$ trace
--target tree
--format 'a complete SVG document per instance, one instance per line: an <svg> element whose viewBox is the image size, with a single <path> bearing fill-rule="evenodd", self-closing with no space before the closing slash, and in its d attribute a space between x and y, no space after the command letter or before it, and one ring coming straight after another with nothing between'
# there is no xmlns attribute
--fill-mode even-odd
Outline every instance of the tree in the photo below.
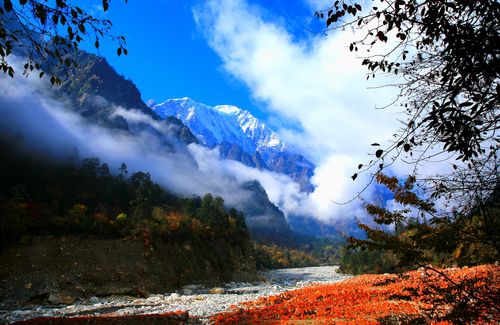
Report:
<svg viewBox="0 0 500 325"><path fill-rule="evenodd" d="M447 217L470 214L475 209L484 205L499 182L498 150L500 143L499 131L500 125L499 111L500 91L500 3L494 0L476 1L453 1L431 0L421 1L387 0L368 10L362 10L361 4L337 0L331 8L315 13L318 17L326 19L327 29L352 27L362 31L362 37L353 41L349 46L353 53L359 53L361 48L367 49L368 56L361 61L368 69L367 79L380 74L398 76L399 97L397 103L405 108L406 118L390 146L383 148L377 143L374 158L368 164L358 164L359 172L351 177L356 180L358 173L371 170L382 171L390 167L397 159L414 164L415 180L427 194L428 201L445 200L448 204ZM418 169L422 162L429 163L433 161L448 161L450 166L448 174L420 177ZM483 213L485 209L479 209L483 220L494 218ZM380 54L371 51L380 51L375 45L384 44Z"/></svg>
<svg viewBox="0 0 500 325"><path fill-rule="evenodd" d="M377 143L372 144L376 147L372 161L358 165L359 171L352 176L354 181L360 173L375 170L371 178L393 191L395 201L402 206L402 210L391 210L379 205L365 204L367 211L380 226L376 227L360 224L367 234L367 240L351 239L351 245L392 252L398 256L398 267L425 266L429 263L443 263L442 258L457 262L465 249L471 252L479 246L482 252L489 252L489 256L479 258L477 262L491 261L499 256L499 238L496 233L500 224L497 204L499 197L494 191L500 184L498 154L499 145L500 57L500 3L495 0L474 1L428 0L421 1L405 0L374 0L371 9L363 10L361 3L338 0L328 10L316 12L316 16L326 20L327 30L351 28L361 31L361 36L349 44L350 51L357 55L366 49L362 62L367 69L367 78L373 78L377 75L390 75L399 87L399 95L394 105L402 105L406 114L401 129L397 131L391 145L384 148ZM414 171L405 182L385 175L393 163L400 160L414 165ZM419 168L422 163L449 164L449 172L431 176L422 174ZM469 264L474 260L470 257L461 263ZM476 299L474 293L468 292L467 296ZM421 219L413 218L416 213Z"/></svg>
<svg viewBox="0 0 500 325"><path fill-rule="evenodd" d="M86 177L91 178L95 178L99 175L98 174L100 167L99 167L101 163L99 158L97 157L93 157L89 158L86 158L82 160L82 165L81 167L82 173L86 175Z"/></svg>
<svg viewBox="0 0 500 325"><path fill-rule="evenodd" d="M119 174L118 178L120 179L124 179L126 177L124 176L128 174L128 166L123 162L122 162L119 169Z"/></svg>
<svg viewBox="0 0 500 325"><path fill-rule="evenodd" d="M425 301L429 306L427 312L431 315L437 310L441 310L439 318L456 323L472 323L478 320L482 311L487 310L493 314L499 311L499 297L493 286L489 289L478 286L476 279L452 279L437 267L451 265L473 265L496 262L500 257L500 236L498 232L500 221L498 206L489 202L485 209L491 209L493 218L484 224L485 219L472 215L467 216L459 215L453 218L435 217L436 210L433 205L418 196L415 187L415 177L409 177L403 184L395 177L390 177L378 172L375 180L393 192L395 202L401 205L401 209L395 211L371 204L366 204L366 209L377 225L399 225L397 231L388 231L387 228L369 226L360 222L359 227L367 233L367 239L348 238L349 245L343 261L343 271L358 270L372 272L382 265L381 271L403 271L418 267L433 274L447 284L443 286L431 281L424 282L427 295ZM353 258L373 255L376 259L361 261ZM407 288L409 295L420 296L420 292ZM348 253L361 249L361 254L354 255ZM429 222L421 216L431 215Z"/></svg>
<svg viewBox="0 0 500 325"><path fill-rule="evenodd" d="M359 170L364 171L374 167L383 169L402 156L416 163L448 154L459 161L453 165L455 172L447 177L432 181L432 189L438 191L449 185L454 186L466 179L473 186L479 184L488 190L481 192L483 199L498 183L499 116L500 81L500 4L496 0L476 1L453 1L431 0L422 1L391 0L380 2L380 6L363 11L360 3L349 4L344 1L337 1L327 10L315 13L318 17L325 18L328 29L352 27L365 32L361 38L353 41L349 46L352 53L364 48L370 53L362 62L368 69L367 79L379 74L388 74L399 76L400 97L398 103L405 108L407 116L402 128L396 135L392 145L387 148L377 148L374 159L369 164L359 164ZM381 53L372 53L379 42L386 45Z"/></svg>
<svg viewBox="0 0 500 325"><path fill-rule="evenodd" d="M135 197L130 203L132 210L132 218L136 223L144 219L151 217L154 198L155 192L159 190L152 181L149 173L145 173L139 171L131 175L129 182L133 188L135 193Z"/></svg>
<svg viewBox="0 0 500 325"><path fill-rule="evenodd" d="M228 214L230 218L234 219L237 228L244 236L248 237L249 235L245 220L244 215L243 213L233 208L229 209Z"/></svg>
<svg viewBox="0 0 500 325"><path fill-rule="evenodd" d="M99 48L101 38L107 37L118 43L117 54L128 54L125 38L121 36L114 36L111 32L112 22L107 19L96 18L74 4L69 0L58 0L49 2L44 0L19 0L17 4L10 0L3 0L3 7L0 7L0 70L14 78L15 69L7 59L13 54L18 54L26 58L23 74L27 75L36 69L41 77L47 72L51 74L51 84L60 84L60 79L55 75L55 70L59 67L77 66L77 62L70 55L78 50L80 43L89 38L93 38L95 49ZM108 10L110 0L102 0L102 6L104 13Z"/></svg>

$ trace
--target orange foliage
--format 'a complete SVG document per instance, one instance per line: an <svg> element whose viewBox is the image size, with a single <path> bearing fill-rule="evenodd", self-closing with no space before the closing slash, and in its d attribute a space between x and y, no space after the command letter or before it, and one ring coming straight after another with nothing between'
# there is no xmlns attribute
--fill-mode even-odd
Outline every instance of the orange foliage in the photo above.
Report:
<svg viewBox="0 0 500 325"><path fill-rule="evenodd" d="M199 219L194 218L192 219L191 220L190 229L193 234L201 234L204 228L203 224L198 220Z"/></svg>
<svg viewBox="0 0 500 325"><path fill-rule="evenodd" d="M93 217L95 221L104 223L105 222L109 222L109 218L103 213L99 212L95 212L93 216Z"/></svg>
<svg viewBox="0 0 500 325"><path fill-rule="evenodd" d="M216 315L211 320L216 324L284 324L301 322L319 324L378 324L382 318L390 318L402 321L417 317L423 317L426 323L445 325L451 323L436 320L438 315L431 317L424 312L429 307L424 293L430 283L436 284L443 288L449 287L449 283L432 271L419 270L405 273L402 277L397 275L364 275L352 278L345 281L329 285L318 285L287 292L276 296L264 297L256 301L244 303L240 306L234 306L233 311ZM471 268L459 268L447 269L443 271L451 280L456 281L467 279L476 279L477 294L484 295L500 289L500 267L491 265L485 265ZM497 310L485 310L481 314L482 318L481 323L496 324L500 319L500 315ZM420 293L416 296L410 296L406 288L411 288Z"/></svg>
<svg viewBox="0 0 500 325"><path fill-rule="evenodd" d="M179 229L181 225L181 220L182 222L183 217L181 214L177 213L171 213L165 218L167 223L169 226L170 231L175 231Z"/></svg>

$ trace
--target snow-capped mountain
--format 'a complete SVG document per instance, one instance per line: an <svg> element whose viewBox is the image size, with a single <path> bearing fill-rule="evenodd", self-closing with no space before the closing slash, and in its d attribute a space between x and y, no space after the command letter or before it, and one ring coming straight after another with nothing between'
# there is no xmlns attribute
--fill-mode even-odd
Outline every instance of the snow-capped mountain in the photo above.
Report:
<svg viewBox="0 0 500 325"><path fill-rule="evenodd" d="M313 189L310 180L315 166L301 155L290 151L280 139L277 133L273 131L247 111L231 105L210 106L196 102L187 97L178 99L170 99L164 102L150 107L158 116L164 119L172 116L181 120L197 138L201 144L211 148L219 146L222 157L239 161L252 167L263 168L288 175L300 184L302 190L309 191Z"/></svg>
<svg viewBox="0 0 500 325"><path fill-rule="evenodd" d="M166 118L170 116L174 116L181 120L185 125L189 127L201 143L209 147L214 147L225 142L237 144L247 153L251 153L268 149L279 152L284 151L285 147L276 133L268 128L250 113L235 106L227 105L222 105L213 107L196 102L187 97L178 99L171 99L150 108L161 118Z"/></svg>

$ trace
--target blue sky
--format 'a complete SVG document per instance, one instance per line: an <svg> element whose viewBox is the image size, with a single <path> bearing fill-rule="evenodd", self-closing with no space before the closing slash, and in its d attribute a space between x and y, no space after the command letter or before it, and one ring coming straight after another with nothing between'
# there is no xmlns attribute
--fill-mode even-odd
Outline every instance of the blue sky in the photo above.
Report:
<svg viewBox="0 0 500 325"><path fill-rule="evenodd" d="M209 105L231 104L247 109L260 118L266 119L267 115L261 104L253 99L247 86L242 82L221 68L222 60L208 44L201 27L196 24L193 18L193 12L203 8L203 0L171 0L147 1L129 0L127 5L123 0L113 1L105 17L113 21L113 34L126 36L129 55L120 57L116 56L116 48L110 40L101 40L100 55L105 56L118 72L133 80L140 90L145 101L152 99L158 102L168 99L187 96ZM272 20L286 20L289 28L298 39L308 38L312 35L306 28L320 29L322 24L313 17L314 10L306 3L295 1L268 0L252 2L263 8L268 18ZM96 9L100 2L96 1L95 6L87 9L101 15L100 11ZM92 46L93 42L89 42L83 48L96 53Z"/></svg>
<svg viewBox="0 0 500 325"><path fill-rule="evenodd" d="M374 151L371 143L376 142L386 147L400 124L397 119L403 117L397 109L376 109L392 102L395 97L395 89L374 87L398 81L381 78L367 81L365 68L361 66L362 50L354 55L349 50L349 43L364 36L357 31L331 32L326 36L306 29L321 30L322 24L312 16L317 8L326 8L331 0L264 1L248 0L129 0L127 6L124 0L116 0L111 3L109 11L104 14L99 10L100 0L91 0L85 10L109 19L114 23L113 34L127 37L129 55L117 57L115 44L102 40L99 54L107 58L117 71L133 81L141 91L144 100L155 99L158 103L167 99L188 96L207 105L232 104L250 111L277 132L285 144L305 156L317 166L311 181L316 190L309 194L299 193L297 184L282 175L263 174L256 170L244 172L262 183L271 199L284 210L323 219L351 216L362 209L358 204L347 206L335 205L331 202L348 202L360 192L369 181L370 173L361 174L354 183L350 177L358 171L357 164L365 164L373 158ZM413 166L394 164L391 171L398 176L405 176ZM202 153L199 162L215 161L209 170L222 169L220 160L208 158ZM121 144L116 144L114 153L127 152ZM92 40L82 47L95 53ZM158 168L153 158L145 170ZM365 191L366 196L376 195L376 191ZM128 162L132 159L115 158ZM376 54L377 48L373 48L371 54ZM190 181L189 176L181 182Z"/></svg>
<svg viewBox="0 0 500 325"><path fill-rule="evenodd" d="M317 189L305 198L296 201L302 194L293 192L294 186L267 186L266 190L273 201L286 211L301 211L321 219L352 215L359 206L344 206L332 205L332 201L345 202L356 196L369 180L369 173L361 174L355 183L350 178L357 170L358 163L366 163L373 158L373 141L387 146L398 126L397 118L401 117L397 111L375 109L391 103L395 97L394 89L385 88L371 89L375 86L396 82L379 78L375 81L366 81L366 70L361 65L363 51L353 55L348 49L351 41L362 36L357 31L331 32L326 36L306 30L321 30L322 24L314 18L315 9L327 7L331 0L264 1L248 0L181 0L147 1L129 0L128 6L118 0L112 2L106 17L113 21L115 33L127 36L129 56L116 57L116 46L103 45L100 51L120 73L133 80L142 93L144 100L153 99L158 102L171 98L188 96L207 105L232 104L248 110L272 127L286 144L305 156L317 166L311 180ZM395 169L394 174L405 175L409 167L402 165Z"/></svg>

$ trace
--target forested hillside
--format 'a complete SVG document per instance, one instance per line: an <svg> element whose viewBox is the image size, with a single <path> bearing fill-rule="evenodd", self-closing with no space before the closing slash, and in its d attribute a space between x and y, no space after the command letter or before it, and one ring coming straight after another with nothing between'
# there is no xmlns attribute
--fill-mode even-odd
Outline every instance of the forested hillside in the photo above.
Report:
<svg viewBox="0 0 500 325"><path fill-rule="evenodd" d="M39 153L29 153L21 146L22 140L9 138L0 142L3 157L0 161L0 230L2 262L1 276L5 285L0 288L0 296L13 298L22 295L22 283L29 283L43 294L55 289L45 280L37 284L36 268L50 278L57 272L56 280L67 269L66 277L75 272L89 272L91 277L111 276L95 270L102 269L119 270L125 268L128 275L116 278L115 288L101 294L111 294L121 286L135 286L130 281L148 281L163 277L163 287L143 285L149 291L171 289L192 282L206 282L229 281L237 274L246 273L250 278L254 275L255 263L253 250L243 215L234 209L225 210L223 198L207 194L203 197L181 198L164 190L152 181L148 173L128 171L125 163L116 171L112 171L107 164L96 157L62 163L51 161ZM78 286L85 288L100 288L92 285L93 279L78 278ZM78 265L87 258L95 269L82 271ZM33 264L33 268L23 269L21 259ZM62 251L69 251L67 259L58 260ZM28 259L16 258L15 255L32 255ZM147 279L140 279L141 272L149 273ZM109 250L118 249L118 253L105 251L106 246ZM16 280L22 281L16 289L14 284ZM62 250L51 251L54 245ZM136 263L142 271L134 270ZM39 251L30 252L29 247ZM12 269L16 265L21 269Z"/></svg>

